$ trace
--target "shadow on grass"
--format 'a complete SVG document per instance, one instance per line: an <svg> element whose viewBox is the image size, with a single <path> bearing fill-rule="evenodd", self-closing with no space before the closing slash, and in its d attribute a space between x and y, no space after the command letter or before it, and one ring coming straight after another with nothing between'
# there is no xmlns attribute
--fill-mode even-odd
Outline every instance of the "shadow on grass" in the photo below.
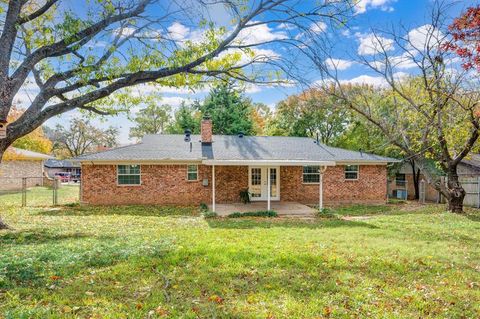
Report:
<svg viewBox="0 0 480 319"><path fill-rule="evenodd" d="M268 228L280 227L283 228L298 228L317 229L324 228L355 227L363 227L372 229L376 229L379 227L365 222L345 220L333 218L331 219L317 219L309 221L290 219L278 219L272 218L268 219L262 218L246 218L244 219L208 219L207 221L208 225L212 228L239 229Z"/></svg>
<svg viewBox="0 0 480 319"><path fill-rule="evenodd" d="M19 245L38 244L51 243L64 240L77 239L81 239L92 236L82 233L56 234L52 232L42 229L37 230L30 230L10 232L2 234L0 234L0 245ZM101 236L102 239L108 239L109 237L105 236Z"/></svg>
<svg viewBox="0 0 480 319"><path fill-rule="evenodd" d="M199 216L199 212L197 207L189 206L146 206L142 205L124 206L87 206L71 205L69 206L64 206L59 209L53 209L44 211L37 213L38 215L51 216L105 216L112 215L135 216L156 216L160 217L165 216L177 216L181 217L188 216Z"/></svg>
<svg viewBox="0 0 480 319"><path fill-rule="evenodd" d="M58 235L30 234L26 236L29 240L24 241L20 238L25 234L12 234L0 237L0 246L4 245L5 249L0 260L0 290L22 287L40 287L57 283L55 278L67 278L74 277L81 273L94 272L98 269L113 266L126 261L133 263L143 260L148 260L152 258L162 258L174 246L169 239L153 239L131 238L127 239L104 236L85 236L81 234L65 235ZM31 245L24 246L27 242Z"/></svg>

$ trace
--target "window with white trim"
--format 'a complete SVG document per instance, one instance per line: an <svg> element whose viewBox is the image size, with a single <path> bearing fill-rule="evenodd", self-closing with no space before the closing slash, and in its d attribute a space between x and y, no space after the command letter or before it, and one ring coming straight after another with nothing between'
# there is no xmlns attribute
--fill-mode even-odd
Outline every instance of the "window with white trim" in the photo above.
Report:
<svg viewBox="0 0 480 319"><path fill-rule="evenodd" d="M117 165L117 179L118 185L140 185L141 183L141 176L140 165Z"/></svg>
<svg viewBox="0 0 480 319"><path fill-rule="evenodd" d="M187 180L190 181L197 181L198 179L198 165L187 165Z"/></svg>
<svg viewBox="0 0 480 319"><path fill-rule="evenodd" d="M310 183L314 184L315 183L319 183L320 177L319 166L303 166L303 183Z"/></svg>
<svg viewBox="0 0 480 319"><path fill-rule="evenodd" d="M357 180L358 178L359 166L357 165L346 165L345 168L345 179L348 180Z"/></svg>

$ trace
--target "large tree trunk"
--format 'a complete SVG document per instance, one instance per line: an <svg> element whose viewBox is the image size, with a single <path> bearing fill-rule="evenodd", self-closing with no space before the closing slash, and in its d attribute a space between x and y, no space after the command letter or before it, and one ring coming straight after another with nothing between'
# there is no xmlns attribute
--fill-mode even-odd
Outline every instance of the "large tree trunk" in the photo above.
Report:
<svg viewBox="0 0 480 319"><path fill-rule="evenodd" d="M457 171L457 165L452 165L454 166L449 166L447 174L448 182L447 181L448 198L447 196L448 202L448 207L449 211L456 213L463 213L463 203L466 193L464 189L460 183Z"/></svg>
<svg viewBox="0 0 480 319"><path fill-rule="evenodd" d="M410 164L412 169L413 174L414 192L414 199L417 200L419 199L419 185L420 173L420 169L417 169L415 163L414 159L410 160Z"/></svg>

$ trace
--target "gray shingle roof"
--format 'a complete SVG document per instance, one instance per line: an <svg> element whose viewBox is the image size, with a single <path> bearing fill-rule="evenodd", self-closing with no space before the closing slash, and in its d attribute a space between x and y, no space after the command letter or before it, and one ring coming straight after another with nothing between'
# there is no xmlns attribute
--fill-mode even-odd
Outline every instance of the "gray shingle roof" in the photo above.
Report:
<svg viewBox="0 0 480 319"><path fill-rule="evenodd" d="M18 148L14 147L9 147L8 150L10 150L23 158L28 159L39 160L50 159L54 158L52 156L42 153L32 151Z"/></svg>
<svg viewBox="0 0 480 319"><path fill-rule="evenodd" d="M81 165L77 162L69 160L68 160L49 159L45 161L44 166L48 168L79 168L80 166Z"/></svg>
<svg viewBox="0 0 480 319"><path fill-rule="evenodd" d="M114 149L80 156L74 159L80 161L186 161L217 160L264 160L309 161L332 161L393 162L395 159L364 153L331 147L316 143L314 139L301 137L265 136L241 136L213 135L213 143L209 145L202 145L199 135L191 135L191 144L184 141L184 135L159 135L146 135L141 143L120 147Z"/></svg>

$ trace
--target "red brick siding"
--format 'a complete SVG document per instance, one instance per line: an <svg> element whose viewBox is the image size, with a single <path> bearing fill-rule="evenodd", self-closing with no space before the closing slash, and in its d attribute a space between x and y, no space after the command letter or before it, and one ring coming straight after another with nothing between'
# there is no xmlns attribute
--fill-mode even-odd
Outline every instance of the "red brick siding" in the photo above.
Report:
<svg viewBox="0 0 480 319"><path fill-rule="evenodd" d="M212 141L213 127L212 120L210 119L203 119L201 122L201 141L204 143L211 143Z"/></svg>
<svg viewBox="0 0 480 319"><path fill-rule="evenodd" d="M211 166L199 165L199 180L192 182L186 180L187 165L141 165L142 185L138 186L117 186L116 165L82 165L82 202L93 204L188 204L211 203ZM358 181L344 181L344 166L328 167L324 177L324 201L326 205L340 203L380 203L385 201L386 187L386 166L360 166L359 177ZM282 201L296 201L304 203L318 203L319 191L318 184L303 184L302 167L280 167L280 197ZM248 188L248 166L216 166L216 202L221 203L240 202L239 194L240 190ZM209 186L202 186L202 179L209 179Z"/></svg>
<svg viewBox="0 0 480 319"><path fill-rule="evenodd" d="M180 204L200 203L203 202L208 203L211 199L210 186L202 186L202 179L207 178L211 181L211 171L210 167L199 165L199 181L186 181L187 165L141 165L141 179L142 185L136 186L121 186L117 185L117 174L115 165L82 165L82 201L86 203L97 204Z"/></svg>
<svg viewBox="0 0 480 319"><path fill-rule="evenodd" d="M354 203L383 203L386 199L386 189L387 173L386 166L382 165L366 165L359 167L359 179L350 181L344 179L344 166L340 166L328 167L324 175L323 182L324 202L326 205L331 204ZM304 203L318 203L319 199L319 184L303 184L303 167L281 167L281 180L280 189L281 200L286 201L298 201Z"/></svg>
<svg viewBox="0 0 480 319"><path fill-rule="evenodd" d="M240 191L248 188L248 166L215 166L216 186L216 201L220 203L240 202Z"/></svg>

